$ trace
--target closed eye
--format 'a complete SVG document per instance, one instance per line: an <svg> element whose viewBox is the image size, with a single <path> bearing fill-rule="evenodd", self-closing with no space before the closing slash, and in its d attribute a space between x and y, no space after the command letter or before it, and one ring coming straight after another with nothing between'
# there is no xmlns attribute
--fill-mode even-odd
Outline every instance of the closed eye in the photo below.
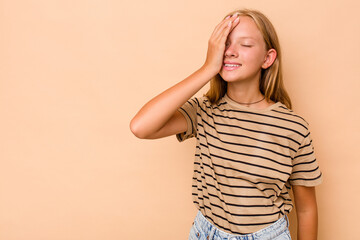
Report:
<svg viewBox="0 0 360 240"><path fill-rule="evenodd" d="M252 47L252 45L243 45L241 46L248 47ZM230 45L229 43L225 43L225 45L226 47Z"/></svg>

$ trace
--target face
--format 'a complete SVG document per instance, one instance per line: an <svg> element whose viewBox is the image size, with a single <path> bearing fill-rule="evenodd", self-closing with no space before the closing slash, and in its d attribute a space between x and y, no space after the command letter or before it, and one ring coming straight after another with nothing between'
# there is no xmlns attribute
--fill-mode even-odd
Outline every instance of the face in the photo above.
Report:
<svg viewBox="0 0 360 240"><path fill-rule="evenodd" d="M226 67L224 63L219 73L224 80L230 82L241 80L256 80L260 79L261 68L265 66L264 64L267 56L266 46L261 33L252 18L245 16L240 16L240 21L230 33L226 41L226 45L224 55L224 62L233 62L241 65L238 67Z"/></svg>

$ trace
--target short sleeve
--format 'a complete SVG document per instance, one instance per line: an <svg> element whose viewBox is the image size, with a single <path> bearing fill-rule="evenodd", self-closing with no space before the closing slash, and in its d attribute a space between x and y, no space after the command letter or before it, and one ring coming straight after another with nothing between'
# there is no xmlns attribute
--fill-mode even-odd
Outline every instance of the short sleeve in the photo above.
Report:
<svg viewBox="0 0 360 240"><path fill-rule="evenodd" d="M311 136L310 131L308 130L294 157L292 161L293 165L292 173L289 178L289 182L291 185L314 186L321 184L323 180L322 173L319 167L318 163L316 159L315 152Z"/></svg>
<svg viewBox="0 0 360 240"><path fill-rule="evenodd" d="M196 137L197 131L197 110L199 105L199 101L197 97L195 97L190 99L181 106L178 110L182 113L186 120L187 124L187 130L184 132L176 134L176 137L179 142L182 142L187 139L194 137Z"/></svg>

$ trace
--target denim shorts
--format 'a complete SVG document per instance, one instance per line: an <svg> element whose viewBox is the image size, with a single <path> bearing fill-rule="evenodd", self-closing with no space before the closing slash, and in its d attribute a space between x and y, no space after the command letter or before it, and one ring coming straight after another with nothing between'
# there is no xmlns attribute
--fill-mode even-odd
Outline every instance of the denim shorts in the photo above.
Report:
<svg viewBox="0 0 360 240"><path fill-rule="evenodd" d="M289 221L287 215L283 216L275 222L267 227L253 233L242 235L236 235L225 232L221 230L214 225L206 219L203 215L200 210L199 210L194 220L189 236L189 240L291 240L291 237L289 229Z"/></svg>

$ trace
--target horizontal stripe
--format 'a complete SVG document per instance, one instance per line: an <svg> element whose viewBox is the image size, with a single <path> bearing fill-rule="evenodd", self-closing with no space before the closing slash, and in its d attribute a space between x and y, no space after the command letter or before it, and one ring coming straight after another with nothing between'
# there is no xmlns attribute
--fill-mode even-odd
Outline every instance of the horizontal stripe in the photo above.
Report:
<svg viewBox="0 0 360 240"><path fill-rule="evenodd" d="M273 204L269 205L257 204L251 204L253 205L248 204L244 205L245 204L237 204L229 202L226 202L226 204L228 206L240 208L250 208L248 207L257 208L266 208L275 206ZM207 195L203 195L203 197L209 199L208 195L215 198L220 199L218 200L225 204L225 201L222 199L217 195L209 193L207 193ZM198 196L198 194L196 193L191 194L194 195ZM202 199L204 198L198 197L198 199Z"/></svg>
<svg viewBox="0 0 360 240"><path fill-rule="evenodd" d="M298 173L309 172L313 172L318 170L319 169L318 165L315 169L307 170L301 170L292 172L292 174Z"/></svg>
<svg viewBox="0 0 360 240"><path fill-rule="evenodd" d="M240 121L244 121L257 123L261 125L262 124L266 125L265 123L248 120L242 119L240 119L236 117L230 117L219 114L216 114L215 111L211 114L213 115L208 114L208 112L203 109L206 108L211 110L216 109L216 107L214 108L207 106L198 106L198 109L209 117L211 118L215 118L213 116L220 118L218 119L225 118L232 119L236 119ZM290 119L281 118L269 115L258 113L245 111L237 110L228 110L228 112L241 112L251 114L260 115L260 116L272 118L272 120L277 119L289 122L300 125L301 126L307 131L308 129L305 125L299 122L288 120ZM279 128L284 128L290 130L288 131L293 131L297 132L295 130L290 128L286 128L286 127L273 124L268 125L271 126ZM223 110L219 110L220 112L225 111ZM262 118L263 120L266 118Z"/></svg>
<svg viewBox="0 0 360 240"><path fill-rule="evenodd" d="M221 195L229 196L233 197L242 198L255 198L266 199L270 199L270 198L275 196L276 195L264 196L247 195L231 194L222 192L215 186L209 183L206 184L208 185L206 186L201 186L206 189L207 189L207 186L211 186L211 187L215 188L218 192L221 192ZM196 187L198 191L202 191L202 189L197 187ZM191 185L194 187L195 187L195 185Z"/></svg>
<svg viewBox="0 0 360 240"><path fill-rule="evenodd" d="M320 175L314 178L290 178L289 181L294 181L298 180L311 181L318 179L322 176L322 173L320 173Z"/></svg>
<svg viewBox="0 0 360 240"><path fill-rule="evenodd" d="M254 157L264 159L277 164L277 165L281 165L287 167L292 167L292 165L291 165L276 161L268 157L263 156L254 154L250 154L238 152L230 151L223 148L217 147L209 143L208 144L209 146L207 146L201 143L200 145L206 148L207 148L210 146L223 150L229 152L235 153L239 155ZM232 159L228 158L213 154L209 154L212 156L220 158L226 160L232 161ZM253 165L255 164L248 163L248 165ZM240 160L236 160L237 162L241 162ZM206 155L206 156L208 155L204 154L202 155ZM210 158L209 155L208 157ZM265 166L264 168L266 168Z"/></svg>
<svg viewBox="0 0 360 240"><path fill-rule="evenodd" d="M252 181L246 178L237 177L233 176L229 176L218 173L216 173L216 176L220 176L229 179L240 179L251 183L255 185L264 184L268 185L272 185L276 186L279 190L281 190L280 186L278 184L270 182L260 181L254 182L256 181ZM215 177L205 172L201 174L203 174L208 176L212 178L220 184L221 184ZM208 167L214 171L214 169L205 163L203 163L203 165Z"/></svg>
<svg viewBox="0 0 360 240"><path fill-rule="evenodd" d="M233 216L240 217L252 217L269 216L277 215L282 212L280 211L278 211L274 213L258 214L240 214L232 213L226 210L222 209L222 207L221 206L210 202L210 205L219 209L223 210L224 212Z"/></svg>
<svg viewBox="0 0 360 240"><path fill-rule="evenodd" d="M205 217L211 220L214 225L223 230L227 230L228 231L232 234L241 234L243 235L251 233L252 232L245 232L233 231L228 228L224 227L223 226L218 224L215 222L214 221L211 217ZM206 208L210 210L212 209L207 206L199 206L200 209L204 209ZM195 201L192 202L196 204L197 205L199 205L199 202ZM287 211L288 213L290 212L288 211Z"/></svg>
<svg viewBox="0 0 360 240"><path fill-rule="evenodd" d="M214 124L217 125L224 126L228 128L229 130L233 132L237 130L236 129L240 129L251 132L259 133L267 135L269 135L285 139L292 141L298 145L301 143L293 139L286 136L272 133L268 132L260 131L246 128L242 127L236 125L224 124L217 122L214 121ZM215 129L215 127L214 127L206 121L204 120L201 121L205 123L206 123L208 127ZM198 123L198 127L199 126L203 128L205 127L200 123ZM233 128L235 129L231 129L232 128Z"/></svg>
<svg viewBox="0 0 360 240"><path fill-rule="evenodd" d="M220 109L219 106L226 105L226 102L224 102L218 105L218 106L212 107L205 105L204 107L208 108L217 109L221 112L227 112L244 113L258 115L263 117L267 117L275 119L282 120L287 122L291 122L295 124L297 124L303 127L307 130L307 127L303 124L300 122L299 122L286 118L279 117L267 114L260 113L248 111L239 110L229 109L224 108ZM306 122L301 116L298 116L290 113L284 113L298 118L299 118ZM285 112L280 112L276 110L272 109L271 111L278 112L282 114L285 114L283 113ZM206 100L204 102L206 103L210 101Z"/></svg>
<svg viewBox="0 0 360 240"><path fill-rule="evenodd" d="M199 135L204 137L208 136L221 142L225 144L233 145L238 146L248 147L251 148L255 148L270 152L283 157L290 158L292 157L289 155L283 154L267 148L254 145L244 144L239 143L235 142L231 142L222 140L219 138L215 136L204 130L204 134L199 133ZM212 145L213 147L217 147L216 145ZM210 146L210 143L209 144Z"/></svg>
<svg viewBox="0 0 360 240"><path fill-rule="evenodd" d="M314 159L308 162L298 162L300 163L293 164L293 168L294 168L300 165L307 165L312 164L316 162L316 158L314 158Z"/></svg>
<svg viewBox="0 0 360 240"><path fill-rule="evenodd" d="M247 188L247 186L242 186L226 184L221 182L216 182L220 185L225 186L223 187L236 188ZM267 190L272 190L273 192L273 189L271 188L267 188ZM199 182L202 182L202 180L195 179ZM207 174L207 176L212 177L214 176ZM203 177L202 175L201 178L205 179L204 175ZM196 172L200 173L201 172L195 171ZM257 187L253 187L254 189ZM206 176L206 173L205 174Z"/></svg>
<svg viewBox="0 0 360 240"><path fill-rule="evenodd" d="M222 118L234 119L240 122L246 122L261 125L266 126L270 126L274 128L278 128L293 132L294 132L302 136L305 136L299 132L291 128L286 127L279 125L273 124L257 121L242 119L241 119L237 117L231 117L218 115L214 113L213 116L217 117Z"/></svg>

